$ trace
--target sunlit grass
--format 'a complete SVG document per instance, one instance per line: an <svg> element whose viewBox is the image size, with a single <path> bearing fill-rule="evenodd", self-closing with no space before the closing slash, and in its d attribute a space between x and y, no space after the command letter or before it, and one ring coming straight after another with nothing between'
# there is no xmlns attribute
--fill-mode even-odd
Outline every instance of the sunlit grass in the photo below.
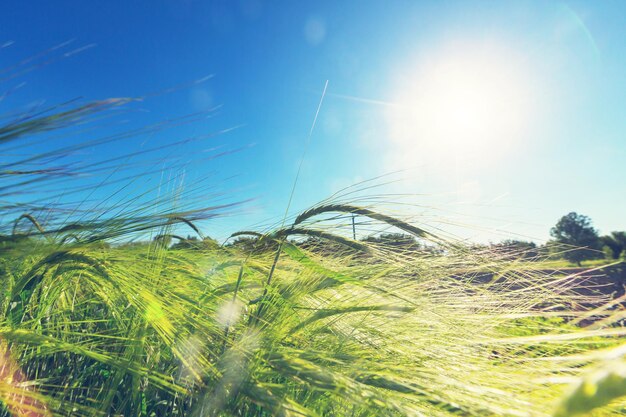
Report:
<svg viewBox="0 0 626 417"><path fill-rule="evenodd" d="M33 236L5 244L2 266L6 278L0 335L32 389L26 393L57 414L88 415L111 413L125 415L391 415L550 415L566 388L625 333L620 326L587 331L557 318L580 314L567 308L573 302L586 301L572 289L573 281L552 278L540 272L511 269L510 261L485 257L459 245L448 245L439 252L408 253L361 241L355 250L348 237L337 240L324 236L308 243L307 249L283 239L280 257L274 256L278 246L261 245L258 250L211 244L179 249L152 242L131 245L57 243ZM480 278L487 269L497 280ZM274 266L273 280L266 279ZM323 252L333 246L332 256Z"/></svg>

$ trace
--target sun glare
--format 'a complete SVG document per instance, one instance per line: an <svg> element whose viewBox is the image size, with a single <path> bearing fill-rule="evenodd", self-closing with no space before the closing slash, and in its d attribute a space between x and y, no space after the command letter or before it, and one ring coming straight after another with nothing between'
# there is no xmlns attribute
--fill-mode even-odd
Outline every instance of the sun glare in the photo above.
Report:
<svg viewBox="0 0 626 417"><path fill-rule="evenodd" d="M447 48L435 57L413 66L398 79L403 80L399 86L388 115L391 139L399 145L403 154L409 153L425 155L436 153L470 153L488 150L501 150L508 147L519 138L527 116L528 89L522 73L511 53L493 48L478 50L467 47Z"/></svg>

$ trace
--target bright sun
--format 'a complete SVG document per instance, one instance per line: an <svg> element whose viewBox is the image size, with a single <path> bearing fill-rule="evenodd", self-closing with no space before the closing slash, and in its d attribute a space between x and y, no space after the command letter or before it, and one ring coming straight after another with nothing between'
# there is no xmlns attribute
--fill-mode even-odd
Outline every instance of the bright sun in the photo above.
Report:
<svg viewBox="0 0 626 417"><path fill-rule="evenodd" d="M528 112L528 84L514 54L500 48L473 48L467 45L457 46L442 49L436 56L417 64L398 78L403 81L396 88L397 92L388 113L391 140L396 143L404 154L432 154L471 153L501 150L519 138Z"/></svg>

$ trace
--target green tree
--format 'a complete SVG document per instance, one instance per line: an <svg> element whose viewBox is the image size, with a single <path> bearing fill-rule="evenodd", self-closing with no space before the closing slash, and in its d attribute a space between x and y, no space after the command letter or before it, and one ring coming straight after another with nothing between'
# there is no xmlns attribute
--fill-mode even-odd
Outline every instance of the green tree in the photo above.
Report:
<svg viewBox="0 0 626 417"><path fill-rule="evenodd" d="M612 258L617 260L626 248L626 232L622 231L614 231L609 235L603 236L600 238L603 244L607 246L611 250Z"/></svg>
<svg viewBox="0 0 626 417"><path fill-rule="evenodd" d="M582 261L586 259L593 259L602 256L599 250L601 246L601 242L596 229L592 227L591 219L587 216L579 214L575 212L572 212L562 217L550 231L551 236L558 242L572 247L564 252L562 256L571 262L575 262L580 266Z"/></svg>

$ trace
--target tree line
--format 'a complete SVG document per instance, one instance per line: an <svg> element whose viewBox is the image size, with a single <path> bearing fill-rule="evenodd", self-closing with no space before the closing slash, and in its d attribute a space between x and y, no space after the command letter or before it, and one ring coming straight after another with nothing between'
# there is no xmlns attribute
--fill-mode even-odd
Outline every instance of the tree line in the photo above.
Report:
<svg viewBox="0 0 626 417"><path fill-rule="evenodd" d="M474 244L474 249L481 249L498 252L501 256L513 259L540 260L560 258L581 265L582 261L602 258L615 260L622 259L626 260L626 231L614 231L601 236L589 217L575 212L570 212L560 218L550 230L551 240L540 246L534 242L512 239L486 245ZM410 235L402 233L385 233L366 237L361 240L371 244L376 244L403 251L437 253L436 249L423 244ZM199 238L189 235L185 237L166 234L155 237L154 241L173 249L214 249L220 246L216 241L208 237ZM242 236L229 242L226 246L237 246L249 251L272 250L277 244L271 239L263 241L263 247L259 247L259 243L256 238ZM299 245L315 250L335 252L339 249L329 241L320 246L319 238L309 238L299 241ZM0 248L7 242L28 239L29 235L15 234L11 235L0 235ZM130 246L147 244L143 241L125 244Z"/></svg>
<svg viewBox="0 0 626 417"><path fill-rule="evenodd" d="M597 229L593 227L591 218L573 211L560 218L550 230L551 240L542 245L537 245L536 242L510 239L488 245L473 245L478 249L483 249L497 252L502 256L514 259L539 260L560 258L581 265L581 261L596 259L626 259L626 231L613 231L606 235L600 235ZM426 248L415 240L412 236L400 233L390 233L364 238L367 242L414 251L424 250Z"/></svg>

